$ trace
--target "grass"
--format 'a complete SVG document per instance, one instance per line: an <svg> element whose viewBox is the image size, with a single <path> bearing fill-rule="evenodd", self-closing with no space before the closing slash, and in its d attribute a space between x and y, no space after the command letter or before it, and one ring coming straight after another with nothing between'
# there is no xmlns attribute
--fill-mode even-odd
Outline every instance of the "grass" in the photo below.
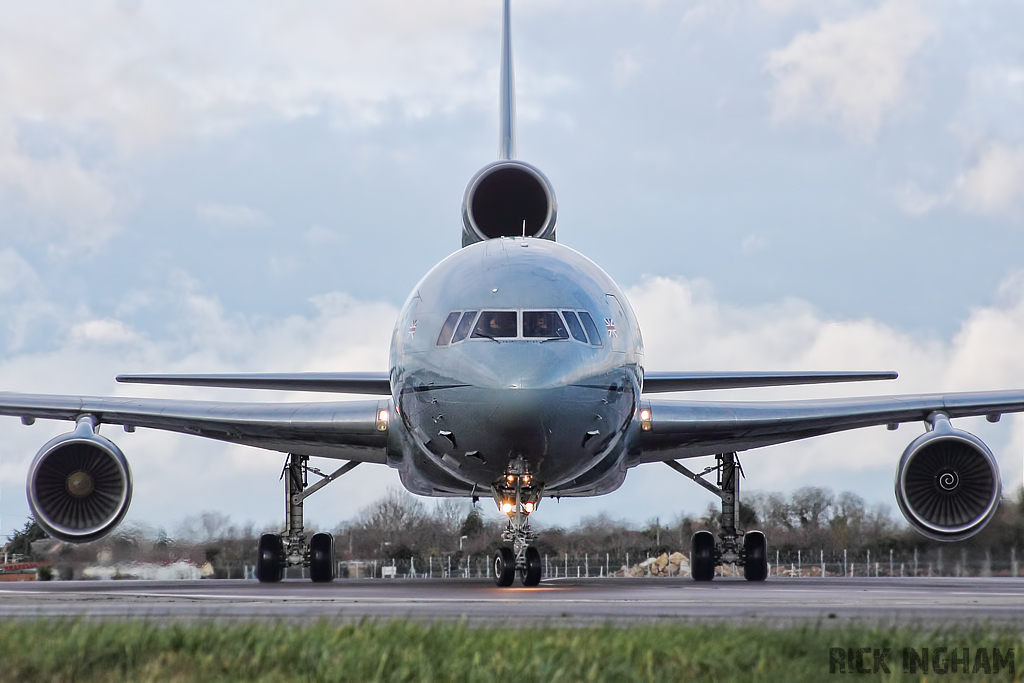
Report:
<svg viewBox="0 0 1024 683"><path fill-rule="evenodd" d="M806 626L788 629L724 625L564 628L472 628L456 623L421 624L399 621L339 625L322 622L301 626L269 622L236 625L163 623L157 620L99 622L41 620L0 623L0 682L47 681L453 681L479 682L576 681L812 681L856 679L867 680L926 680L922 674L902 675L902 648L970 648L972 660L978 648L1015 649L1014 675L1004 666L1000 675L929 673L928 680L1019 680L1024 662L1024 642L1021 631L995 627L909 628L872 628L861 626ZM887 663L892 674L829 675L830 648L892 648Z"/></svg>

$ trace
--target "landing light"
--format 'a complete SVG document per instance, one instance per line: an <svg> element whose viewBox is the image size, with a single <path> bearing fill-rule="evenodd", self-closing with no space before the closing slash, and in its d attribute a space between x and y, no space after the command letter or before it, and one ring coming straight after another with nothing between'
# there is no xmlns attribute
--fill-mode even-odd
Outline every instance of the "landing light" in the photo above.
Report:
<svg viewBox="0 0 1024 683"><path fill-rule="evenodd" d="M510 483L514 482L515 478L514 475L510 475L507 475L507 481Z"/></svg>
<svg viewBox="0 0 1024 683"><path fill-rule="evenodd" d="M532 513L534 510L535 506L533 502L528 502L524 504L524 509L526 513Z"/></svg>
<svg viewBox="0 0 1024 683"><path fill-rule="evenodd" d="M510 502L504 502L501 506L501 511L507 514L511 514L514 508L514 504Z"/></svg>
<svg viewBox="0 0 1024 683"><path fill-rule="evenodd" d="M645 408L641 409L639 415L641 423L641 429L644 431L651 431L651 411Z"/></svg>
<svg viewBox="0 0 1024 683"><path fill-rule="evenodd" d="M388 409L384 409L379 411L377 418L377 427L378 431L386 431L388 427L389 413Z"/></svg>

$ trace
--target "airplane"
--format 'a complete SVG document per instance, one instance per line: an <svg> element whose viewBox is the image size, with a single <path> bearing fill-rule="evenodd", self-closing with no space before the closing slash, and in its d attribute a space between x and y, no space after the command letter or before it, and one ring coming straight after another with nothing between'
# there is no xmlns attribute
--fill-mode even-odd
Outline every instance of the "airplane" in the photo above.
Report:
<svg viewBox="0 0 1024 683"><path fill-rule="evenodd" d="M737 565L748 581L765 581L769 571L765 534L738 528L740 452L846 430L921 421L926 431L911 442L896 464L895 497L909 524L928 538L953 542L976 534L994 517L1002 492L997 459L981 439L950 424L954 418L983 415L995 423L1003 413L1024 412L1024 390L783 401L699 401L660 397L661 393L896 379L896 372L647 372L640 325L624 293L597 264L556 240L557 203L552 185L540 170L517 158L510 0L504 0L501 36L499 154L468 183L462 203L462 247L432 268L417 284L401 309L391 340L388 372L371 373L121 375L117 382L365 395L365 399L323 402L222 402L0 393L0 415L19 417L26 426L41 418L72 421L75 429L44 443L29 467L26 495L36 522L52 537L70 543L92 542L112 532L125 516L132 498L132 472L120 447L98 431L101 425L165 430L285 453L286 516L283 531L260 536L256 577L265 584L281 581L288 567L307 566L314 583L334 580L334 538L326 533L305 534L303 500L364 462L394 467L407 490L423 496L491 497L508 521L491 567L497 586L538 586L543 574L530 519L546 498L597 496L615 492L633 467L661 462L722 499L720 532L696 531L691 540L691 577L710 582L720 565ZM329 475L310 465L310 457L346 461ZM716 464L696 473L680 461L714 455Z"/></svg>

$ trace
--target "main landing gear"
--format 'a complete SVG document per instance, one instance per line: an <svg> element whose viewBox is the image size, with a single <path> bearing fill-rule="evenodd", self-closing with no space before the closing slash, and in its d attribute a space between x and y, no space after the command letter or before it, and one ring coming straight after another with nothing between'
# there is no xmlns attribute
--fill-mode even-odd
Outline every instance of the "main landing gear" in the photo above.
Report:
<svg viewBox="0 0 1024 683"><path fill-rule="evenodd" d="M698 475L676 461L664 461L667 465L721 498L722 508L719 539L717 544L713 534L705 530L694 532L691 543L691 576L696 581L709 581L714 578L715 568L720 565L731 564L742 566L745 578L749 581L763 581L768 577L766 536L760 531L744 531L737 528L739 508L739 480L742 470L736 452L716 455L716 465L708 468ZM703 476L712 472L717 472L717 486L706 481Z"/></svg>
<svg viewBox="0 0 1024 683"><path fill-rule="evenodd" d="M307 540L303 525L303 504L305 499L331 482L355 468L360 462L348 462L329 476L308 465L309 456L288 454L282 476L285 482L286 502L286 527L282 534L265 533L259 539L256 575L261 584L281 581L288 566L304 566L310 568L310 577L313 582L325 583L334 580L335 557L334 538L330 533L317 533ZM308 476L311 472L322 477L320 481L308 487Z"/></svg>
<svg viewBox="0 0 1024 683"><path fill-rule="evenodd" d="M542 566L539 551L530 544L537 536L530 528L528 517L539 505L542 495L542 486L536 483L525 460L520 457L510 462L504 477L492 486L492 492L499 509L510 517L501 540L512 545L500 547L496 552L493 559L494 580L498 587L512 586L517 572L523 586L530 587L537 586L541 581Z"/></svg>

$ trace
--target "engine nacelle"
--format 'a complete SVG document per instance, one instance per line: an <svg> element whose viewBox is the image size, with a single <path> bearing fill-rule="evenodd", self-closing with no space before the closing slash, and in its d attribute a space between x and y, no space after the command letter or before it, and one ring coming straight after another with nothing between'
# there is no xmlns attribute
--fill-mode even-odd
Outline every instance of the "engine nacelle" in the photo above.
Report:
<svg viewBox="0 0 1024 683"><path fill-rule="evenodd" d="M29 469L27 485L28 501L36 522L51 536L65 542L82 543L98 540L114 530L129 509L132 493L132 475L125 456L113 442L95 433L93 421L88 417L80 420L74 432L61 435L47 442L36 455Z"/></svg>
<svg viewBox="0 0 1024 683"><path fill-rule="evenodd" d="M932 419L933 428L913 441L903 453L896 475L895 492L900 509L910 524L922 534L935 540L954 541L965 539L981 531L994 516L1001 498L1001 481L998 465L991 451L979 438L965 431L954 429L943 414Z"/></svg>
<svg viewBox="0 0 1024 683"><path fill-rule="evenodd" d="M557 204L554 192L549 181L538 169L524 162L513 160L505 160L492 163L480 170L469 183L463 200L463 246L495 238L525 236L554 240L557 211Z"/></svg>

